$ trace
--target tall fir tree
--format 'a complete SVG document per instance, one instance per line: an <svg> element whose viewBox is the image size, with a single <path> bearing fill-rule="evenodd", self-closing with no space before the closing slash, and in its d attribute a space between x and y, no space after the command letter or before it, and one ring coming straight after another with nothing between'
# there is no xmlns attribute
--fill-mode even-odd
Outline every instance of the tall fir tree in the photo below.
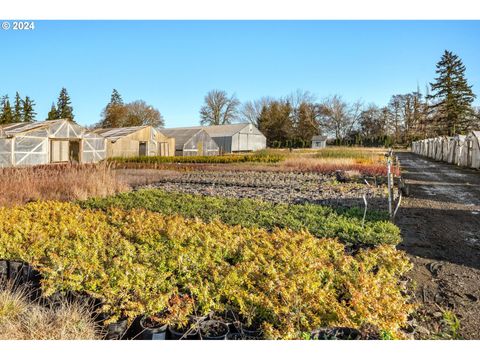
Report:
<svg viewBox="0 0 480 360"><path fill-rule="evenodd" d="M71 105L71 101L67 91L66 88L62 88L60 92L59 97L57 103L57 108L58 118L63 119L65 119L74 120L73 109Z"/></svg>
<svg viewBox="0 0 480 360"><path fill-rule="evenodd" d="M31 122L35 121L35 116L37 115L34 109L35 103L29 96L26 96L24 101L23 99L22 103L23 121L26 122Z"/></svg>
<svg viewBox="0 0 480 360"><path fill-rule="evenodd" d="M435 114L438 124L437 131L440 134L445 134L452 135L467 130L471 125L473 114L472 103L476 97L472 90L472 86L468 84L465 75L466 68L461 59L455 54L446 50L436 66L436 72L438 76L433 83L430 83L432 94L427 97L435 102L431 105L431 109Z"/></svg>
<svg viewBox="0 0 480 360"><path fill-rule="evenodd" d="M118 91L119 90L113 89L111 96L110 103L106 106L117 105L124 105L124 103L122 97Z"/></svg>
<svg viewBox="0 0 480 360"><path fill-rule="evenodd" d="M17 92L16 91L15 98L13 113L13 118L15 123L22 122L23 118L23 111L22 100L19 93Z"/></svg>
<svg viewBox="0 0 480 360"><path fill-rule="evenodd" d="M13 123L14 121L13 113L11 107L8 95L5 95L2 99L0 105L0 124L4 124Z"/></svg>
<svg viewBox="0 0 480 360"><path fill-rule="evenodd" d="M59 117L57 109L54 103L53 102L50 110L47 116L47 120L54 120L59 119Z"/></svg>
<svg viewBox="0 0 480 360"><path fill-rule="evenodd" d="M99 127L106 128L123 126L127 115L127 109L119 92L115 89L113 89L111 96L110 102L105 107L101 114L102 118L99 124Z"/></svg>

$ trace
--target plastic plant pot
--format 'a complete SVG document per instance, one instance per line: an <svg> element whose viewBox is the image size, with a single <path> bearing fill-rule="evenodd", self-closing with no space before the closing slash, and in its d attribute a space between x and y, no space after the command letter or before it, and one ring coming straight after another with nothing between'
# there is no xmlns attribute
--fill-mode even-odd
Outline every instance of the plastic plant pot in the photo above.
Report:
<svg viewBox="0 0 480 360"><path fill-rule="evenodd" d="M208 320L200 323L200 334L202 339L209 340L226 340L229 332L229 327L225 322L217 320Z"/></svg>
<svg viewBox="0 0 480 360"><path fill-rule="evenodd" d="M140 327L140 333L136 338L144 340L166 340L167 335L168 325L162 324L157 325L149 324L148 321L149 319L145 316L141 318L139 323Z"/></svg>

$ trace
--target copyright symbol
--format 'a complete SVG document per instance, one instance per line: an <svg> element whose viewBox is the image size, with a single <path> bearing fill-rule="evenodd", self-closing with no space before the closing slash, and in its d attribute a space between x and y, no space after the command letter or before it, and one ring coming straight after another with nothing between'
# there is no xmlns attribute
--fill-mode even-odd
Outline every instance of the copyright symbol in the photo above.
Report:
<svg viewBox="0 0 480 360"><path fill-rule="evenodd" d="M8 30L10 27L10 23L6 21L2 22L2 29L4 30Z"/></svg>

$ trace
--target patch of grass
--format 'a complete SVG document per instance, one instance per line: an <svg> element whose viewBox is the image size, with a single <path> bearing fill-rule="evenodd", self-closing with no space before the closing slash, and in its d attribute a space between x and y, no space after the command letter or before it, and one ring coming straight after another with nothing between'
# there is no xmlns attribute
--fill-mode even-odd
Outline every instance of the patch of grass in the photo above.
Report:
<svg viewBox="0 0 480 360"><path fill-rule="evenodd" d="M383 212L369 212L364 228L362 224L363 210L358 208L348 209L334 209L330 207L309 204L299 205L276 204L250 199L238 199L165 192L158 189L146 189L104 198L93 198L79 203L83 208L100 209L105 210L112 207L127 209L139 208L160 213L166 215L173 215L177 214L189 218L198 218L203 221L210 222L217 219L226 224L262 228L269 230L276 228L288 229L296 231L307 230L316 237L323 238L338 238L347 245L355 245L398 244L401 240L399 229L393 224L387 221L387 214Z"/></svg>
<svg viewBox="0 0 480 360"><path fill-rule="evenodd" d="M383 153L381 149L373 148L344 147L328 147L318 150L314 155L314 157L319 158L328 158L343 159L347 158L352 159L357 159L370 160L373 162L378 162L378 160L383 158Z"/></svg>
<svg viewBox="0 0 480 360"><path fill-rule="evenodd" d="M460 321L454 313L451 310L447 310L443 312L443 321L442 321L447 330L446 331L446 337L452 339L456 340L457 339L461 339L461 337L459 333L460 327Z"/></svg>

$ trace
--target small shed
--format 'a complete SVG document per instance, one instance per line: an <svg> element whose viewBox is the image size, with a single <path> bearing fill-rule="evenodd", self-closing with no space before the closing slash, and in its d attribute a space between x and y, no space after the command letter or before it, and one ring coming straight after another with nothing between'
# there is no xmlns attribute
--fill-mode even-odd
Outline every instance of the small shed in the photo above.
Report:
<svg viewBox="0 0 480 360"><path fill-rule="evenodd" d="M218 145L203 128L194 127L192 128L178 128L162 129L162 133L167 136L175 139L175 156L204 156L217 155L220 153L220 149Z"/></svg>
<svg viewBox="0 0 480 360"><path fill-rule="evenodd" d="M325 148L326 146L327 136L317 135L316 135L312 137L311 142L311 148L314 149Z"/></svg>
<svg viewBox="0 0 480 360"><path fill-rule="evenodd" d="M87 163L96 163L106 158L106 141L104 137L88 131L76 123L66 119L60 119L38 122L5 124L0 126L0 167L18 166L68 162Z"/></svg>
<svg viewBox="0 0 480 360"><path fill-rule="evenodd" d="M480 131L470 131L466 138L466 143L468 155L467 166L476 169L480 169Z"/></svg>
<svg viewBox="0 0 480 360"><path fill-rule="evenodd" d="M101 135L107 139L107 158L118 157L153 156L173 156L175 147L175 139L168 137L158 130L151 126L146 125L144 126L139 126L115 128L105 128L93 130L95 133Z"/></svg>

